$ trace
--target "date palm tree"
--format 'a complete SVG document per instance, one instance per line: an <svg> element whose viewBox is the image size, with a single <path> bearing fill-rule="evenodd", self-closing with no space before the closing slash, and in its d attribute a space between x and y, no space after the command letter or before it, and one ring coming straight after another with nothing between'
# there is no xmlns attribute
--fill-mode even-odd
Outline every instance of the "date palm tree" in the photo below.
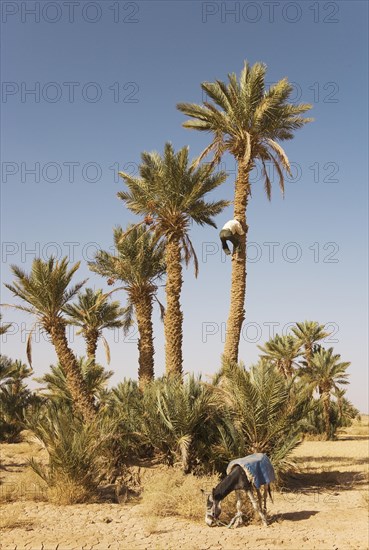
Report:
<svg viewBox="0 0 369 550"><path fill-rule="evenodd" d="M35 396L28 388L24 380L33 374L33 370L19 360L13 361L4 356L0 356L0 441L6 441L9 443L18 442L20 434L23 429L27 411L36 400Z"/></svg>
<svg viewBox="0 0 369 550"><path fill-rule="evenodd" d="M201 379L191 375L183 380L178 377L165 377L146 388L143 398L146 413L143 417L143 434L157 452L167 459L169 463L180 462L184 473L189 473L196 463L196 459L204 452L203 445L207 443L212 421L216 412L217 403L211 389L201 382Z"/></svg>
<svg viewBox="0 0 369 550"><path fill-rule="evenodd" d="M138 373L139 381L141 387L154 378L154 354L152 318L153 304L158 288L157 284L165 273L164 250L164 245L155 243L152 237L142 225L137 227L130 225L125 232L121 227L115 228L114 233L115 254L111 254L105 251L98 251L93 262L88 263L91 270L112 280L108 282L121 281L128 295L128 306L125 310L125 315L123 328L127 331L131 327L133 312L136 317L139 334L138 346L139 354L139 369Z"/></svg>
<svg viewBox="0 0 369 550"><path fill-rule="evenodd" d="M228 74L229 84L219 81L201 83L203 91L208 95L209 100L200 105L188 103L178 103L177 108L191 119L184 122L183 127L211 133L214 139L198 158L198 162L211 152L215 152L212 163L218 163L224 153L228 152L235 157L238 167L234 196L234 218L240 222L245 232L241 239L238 255L233 256L232 262L231 300L225 342L224 355L234 362L238 361L238 351L242 325L245 318L246 266L246 240L248 228L246 215L248 202L251 195L250 173L257 163L261 165L265 190L269 201L271 196L272 181L267 169L267 162L276 171L282 193L284 193L284 172L291 173L289 160L279 142L292 139L295 131L313 119L303 118L301 115L310 109L312 105L304 104L296 105L287 102L293 89L286 77L266 89L265 84L266 65L258 63L251 67L246 61L239 78L234 73Z"/></svg>
<svg viewBox="0 0 369 550"><path fill-rule="evenodd" d="M60 363L65 371L70 392L72 396L75 408L81 413L85 421L91 420L95 414L93 397L88 391L84 382L77 359L69 346L66 335L66 326L67 322L62 313L64 307L80 290L86 281L81 282L69 288L73 276L79 267L79 262L69 268L67 257L59 261L52 257L47 262L37 257L33 262L30 275L15 265L10 266L16 279L14 284L4 284L14 295L22 300L27 305L13 305L12 307L34 315L42 328L50 337ZM31 365L31 332L27 344L27 353L28 359Z"/></svg>
<svg viewBox="0 0 369 550"><path fill-rule="evenodd" d="M192 221L201 226L208 225L216 227L213 217L221 212L228 202L223 200L210 202L205 202L205 196L220 185L227 178L224 172L215 173L212 167L204 165L197 168L189 164L188 147L184 147L176 153L170 143L166 143L163 156L156 152L142 152L142 162L139 168L139 177L134 177L126 173L119 172L128 187L128 191L119 192L118 197L123 200L129 209L136 214L150 217L153 238L165 242L165 259L167 271L166 290L166 311L164 319L166 375L182 375L182 331L183 315L180 304L180 299L182 284L182 258L188 264L191 258L194 258L196 276L198 271L198 260L189 236L189 231Z"/></svg>
<svg viewBox="0 0 369 550"><path fill-rule="evenodd" d="M296 327L292 327L292 331L295 336L299 341L304 348L304 356L306 360L306 364L307 368L311 368L311 361L314 351L314 349L318 343L320 341L327 337L330 334L323 329L325 329L324 325L321 325L317 322L305 321L300 323L296 323Z"/></svg>
<svg viewBox="0 0 369 550"><path fill-rule="evenodd" d="M108 343L101 332L105 329L113 329L122 327L123 323L122 316L126 310L120 307L119 301L109 302L109 295L103 293L101 289L95 291L91 288L86 288L83 293L78 293L78 304L68 304L62 309L67 315L68 323L80 328L77 334L81 333L86 341L87 351L87 359L91 361L95 361L98 340L101 338L105 348L108 363L110 363L110 351Z"/></svg>
<svg viewBox="0 0 369 550"><path fill-rule="evenodd" d="M277 334L274 338L266 342L264 346L257 346L263 353L260 357L267 360L275 366L279 372L287 378L292 376L294 367L297 363L295 361L300 354L300 344L297 339L290 335L280 336Z"/></svg>
<svg viewBox="0 0 369 550"><path fill-rule="evenodd" d="M321 348L313 354L310 364L310 368L305 370L303 378L312 391L317 389L322 403L325 424L326 438L329 439L331 434L330 419L330 403L331 395L339 390L339 385L345 385L349 383L347 379L348 377L346 370L351 362L340 362L341 356L338 354L333 354L333 348L326 349Z"/></svg>
<svg viewBox="0 0 369 550"><path fill-rule="evenodd" d="M288 458L292 451L301 441L301 425L309 408L310 396L305 392L296 392L292 378L286 379L268 360L262 359L248 370L241 364L235 364L224 358L221 376L216 379L214 386L214 391L218 398L218 402L224 409L224 417L230 416L232 425L236 428L236 441L240 436L244 443L237 441L238 447L234 452L248 454L261 452L268 454L277 472L290 462ZM228 431L232 443L233 436L232 431ZM236 454L233 456L242 456L242 454ZM234 445L227 444L232 448Z"/></svg>
<svg viewBox="0 0 369 550"><path fill-rule="evenodd" d="M69 388L63 367L59 363L55 365L50 365L50 371L46 373L41 377L34 380L43 386L37 390L38 395L46 398L61 406L73 404L73 400ZM93 395L97 403L102 403L105 397L107 391L106 387L108 381L114 373L112 371L108 371L103 367L94 361L89 360L81 356L78 360L81 373L89 392Z"/></svg>

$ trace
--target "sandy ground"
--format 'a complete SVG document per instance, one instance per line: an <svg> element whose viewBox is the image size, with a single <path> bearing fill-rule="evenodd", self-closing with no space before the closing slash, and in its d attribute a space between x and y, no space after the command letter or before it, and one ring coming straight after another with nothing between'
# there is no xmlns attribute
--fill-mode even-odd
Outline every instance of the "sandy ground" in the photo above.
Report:
<svg viewBox="0 0 369 550"><path fill-rule="evenodd" d="M198 550L269 549L325 549L330 550L369 549L368 499L368 469L369 439L366 427L357 426L348 430L335 442L306 441L294 452L299 468L288 488L274 493L274 504L269 504L269 527L263 527L257 518L252 524L235 529L220 527L209 528L205 525L174 518L147 518L142 515L140 504L99 504L60 506L38 501L37 488L30 476L26 460L34 450L27 442L16 445L1 445L2 466L0 470L1 519L0 524L0 549L52 550L91 549L97 550L174 549ZM10 489L12 496L11 502L3 502Z"/></svg>

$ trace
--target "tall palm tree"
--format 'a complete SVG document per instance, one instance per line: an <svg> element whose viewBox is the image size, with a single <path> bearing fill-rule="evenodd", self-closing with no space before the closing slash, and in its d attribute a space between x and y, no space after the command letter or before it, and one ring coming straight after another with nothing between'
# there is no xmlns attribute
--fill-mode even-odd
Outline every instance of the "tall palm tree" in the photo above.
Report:
<svg viewBox="0 0 369 550"><path fill-rule="evenodd" d="M103 329L110 329L119 328L123 326L122 316L126 310L120 307L119 301L109 302L109 295L103 293L101 289L95 291L91 288L86 288L83 293L78 293L78 304L67 304L62 310L68 315L68 323L81 328L78 333L82 334L86 342L87 350L87 359L91 361L95 361L98 340L101 338L104 344L108 363L110 363L110 351L108 343L102 333Z"/></svg>
<svg viewBox="0 0 369 550"><path fill-rule="evenodd" d="M348 377L346 370L351 362L340 362L341 356L338 354L333 355L333 348L326 349L322 348L314 353L311 359L311 369L305 370L304 379L313 391L317 389L322 403L325 424L326 438L329 439L330 435L330 402L331 394L336 392L339 388L338 385L345 385L349 383L347 379Z"/></svg>
<svg viewBox="0 0 369 550"><path fill-rule="evenodd" d="M188 147L184 147L176 153L170 143L166 143L163 156L156 152L142 154L142 162L139 168L139 177L134 177L126 173L120 172L129 190L118 193L118 197L124 201L129 209L136 214L150 217L152 230L154 239L162 239L165 244L165 258L167 270L166 293L166 311L164 319L166 375L182 375L182 328L183 316L180 305L180 297L182 285L182 258L188 263L193 257L195 265L195 275L198 270L198 261L188 233L192 222L201 225L209 225L216 227L213 217L221 212L228 202L223 200L211 202L206 202L204 197L225 181L227 175L223 172L214 173L212 166L204 165L197 168L189 164Z"/></svg>
<svg viewBox="0 0 369 550"><path fill-rule="evenodd" d="M50 337L60 363L64 368L75 407L82 415L85 421L90 420L95 414L93 398L86 388L77 360L68 343L66 335L66 326L67 322L62 313L64 307L79 291L86 281L81 282L68 289L72 279L79 266L79 262L69 269L67 257L59 261L52 257L47 262L37 257L33 262L31 271L29 275L20 268L14 265L10 266L16 279L13 285L5 284L8 289L17 297L28 305L23 306L19 305L11 306L36 316L42 328ZM31 332L27 344L27 353L28 359L31 365Z"/></svg>
<svg viewBox="0 0 369 550"><path fill-rule="evenodd" d="M300 323L296 323L296 326L291 329L293 333L300 343L304 348L304 356L306 360L306 366L311 369L311 361L314 351L314 349L318 343L320 341L327 337L330 334L323 329L325 329L324 325L321 325L317 322L309 321L305 321Z"/></svg>
<svg viewBox="0 0 369 550"><path fill-rule="evenodd" d="M257 346L264 353L261 355L261 359L265 359L274 364L278 371L283 374L287 378L293 375L293 368L297 365L295 361L300 354L300 344L298 340L290 335L280 336L277 334L274 338L270 340L263 346Z"/></svg>
<svg viewBox="0 0 369 550"><path fill-rule="evenodd" d="M115 254L111 254L105 251L98 251L93 262L88 263L91 270L111 279L121 281L128 295L128 306L125 311L125 322L124 327L126 331L132 325L132 316L134 311L137 321L139 336L138 344L139 354L139 369L138 373L139 381L141 387L154 378L154 353L152 315L153 303L158 289L157 284L165 273L164 250L164 244L157 244L143 226L136 227L130 224L125 233L121 227L115 228L114 233Z"/></svg>
<svg viewBox="0 0 369 550"><path fill-rule="evenodd" d="M213 140L200 156L198 162L210 152L214 152L213 163L218 163L224 153L228 152L235 157L238 167L238 171L235 183L234 206L234 218L240 222L245 232L241 239L238 255L232 258L231 300L227 328L224 355L234 362L238 361L238 351L242 325L245 318L246 264L246 239L248 230L246 212L249 198L251 194L250 173L258 161L261 165L266 194L270 201L272 183L267 170L268 161L278 175L280 188L284 194L284 171L290 174L290 165L286 153L278 142L292 139L294 131L313 119L303 118L301 115L310 109L312 105L304 104L296 105L287 102L294 88L285 77L266 90L265 86L266 66L260 62L251 67L246 61L239 78L234 73L228 74L229 84L217 80L213 83L205 82L201 84L203 90L210 98L201 105L186 103L178 103L177 108L191 119L182 124L186 128L213 133Z"/></svg>

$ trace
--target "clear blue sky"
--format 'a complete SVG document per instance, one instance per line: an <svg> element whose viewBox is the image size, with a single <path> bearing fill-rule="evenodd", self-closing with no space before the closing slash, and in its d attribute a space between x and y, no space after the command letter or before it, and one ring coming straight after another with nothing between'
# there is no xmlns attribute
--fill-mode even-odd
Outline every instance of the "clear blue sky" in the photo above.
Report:
<svg viewBox="0 0 369 550"><path fill-rule="evenodd" d="M294 181L287 181L284 201L275 185L271 204L267 201L260 178L255 174L248 214L250 248L247 275L246 319L239 356L247 365L256 361L259 345L293 321L314 320L328 324L334 333L326 346L332 345L344 360L351 361L348 397L363 411L368 411L367 392L367 185L368 116L367 107L367 2L341 2L128 2L111 0L96 2L2 2L2 264L2 281L11 281L9 266L13 262L28 270L35 255L66 255L82 262L76 280L89 276L89 286L108 288L103 279L89 272L85 261L92 258L95 249L111 247L113 226L133 222L133 216L115 196L122 187L116 176L117 168L134 171L142 150L160 150L168 139L178 148L188 143L193 157L208 144L209 136L182 129L183 115L174 108L178 101L202 102L201 81L226 78L228 72L240 72L244 60L265 62L268 66L267 81L272 82L286 76L295 83L295 100L313 103L314 122L295 134L295 139L284 146L294 168ZM200 261L200 276L195 280L192 267L185 271L182 300L184 316L184 370L213 374L219 365L229 304L230 262L220 255L217 229L193 227L191 233ZM137 373L137 351L134 332L129 338L106 333L112 349L113 383ZM2 354L25 360L25 330L33 326L31 317L3 309L3 321L14 321L15 333L2 339ZM38 377L56 360L53 348L41 336L34 346L34 371ZM164 372L164 330L155 311L156 374ZM229 171L228 179L214 196L232 199L235 165L230 157L225 158L223 167ZM217 218L218 229L232 216L231 207ZM71 347L80 355L85 348L80 337L75 337ZM2 302L12 301L10 293L2 286ZM104 362L100 346L97 359Z"/></svg>

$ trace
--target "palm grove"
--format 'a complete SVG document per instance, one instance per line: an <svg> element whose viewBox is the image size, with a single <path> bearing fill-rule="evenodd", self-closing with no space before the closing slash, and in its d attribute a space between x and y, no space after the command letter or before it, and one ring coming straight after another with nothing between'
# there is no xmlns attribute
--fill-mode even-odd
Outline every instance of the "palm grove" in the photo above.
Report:
<svg viewBox="0 0 369 550"><path fill-rule="evenodd" d="M346 370L350 363L342 361L332 348L325 349L321 343L329 336L324 326L316 322L297 323L289 336L277 335L262 346L259 362L246 369L238 360L241 329L245 317L247 209L251 195L250 172L261 164L267 198L271 199L272 183L267 170L268 164L274 167L284 194L284 173L290 173L290 163L280 143L294 138L294 132L312 120L302 116L312 106L288 102L293 88L286 78L266 88L265 83L266 66L257 62L252 68L246 61L240 76L229 74L227 83L218 80L201 84L207 98L202 105L179 103L177 108L188 117L182 126L211 134L211 142L197 159L190 160L188 146L176 151L170 143L165 144L163 154L142 152L138 177L120 172L125 187L117 196L139 220L125 229L117 226L114 231L114 254L100 250L88 267L116 287L110 293L83 287L87 281L72 282L80 264L69 265L67 259L34 260L30 274L13 265L14 282L5 285L19 301L11 306L31 314L54 346L58 362L39 381L43 387L35 393L28 390L24 380L33 373L30 368L1 356L1 438L15 441L24 427L31 429L44 443L49 453L48 472L33 461L34 470L52 487L66 478L83 487L87 496L114 471L135 461L155 457L168 464L180 463L185 472L223 471L229 459L253 452L268 452L277 469L282 469L289 454L300 441L303 433L320 433L332 439L338 427L347 425L357 413L340 386L348 383ZM200 377L183 376L183 315L181 300L183 264L193 263L196 277L199 267L190 231L193 224L216 227L215 218L230 203L225 200L211 200L211 193L225 182L227 175L216 166L226 152L234 156L238 169L234 187L234 218L239 220L244 230L237 259L233 256L229 314L222 365L210 383L204 383ZM138 327L138 384L128 379L109 390L106 384L112 373L96 363L96 351L99 341L104 343L109 363L109 347L102 332L109 329L129 330L133 322ZM154 340L152 316L154 306L160 309L164 325L165 345L165 376L154 380ZM67 325L75 325L86 342L86 358L78 358L67 340ZM165 305L160 303L157 296L159 284L165 284ZM122 308L114 293L126 292L127 305ZM74 460L63 461L61 457L72 449ZM31 333L27 345L27 356L31 365ZM74 465L83 460L83 472ZM6 332L10 326L5 324L1 331ZM210 162L202 161L211 154Z"/></svg>

